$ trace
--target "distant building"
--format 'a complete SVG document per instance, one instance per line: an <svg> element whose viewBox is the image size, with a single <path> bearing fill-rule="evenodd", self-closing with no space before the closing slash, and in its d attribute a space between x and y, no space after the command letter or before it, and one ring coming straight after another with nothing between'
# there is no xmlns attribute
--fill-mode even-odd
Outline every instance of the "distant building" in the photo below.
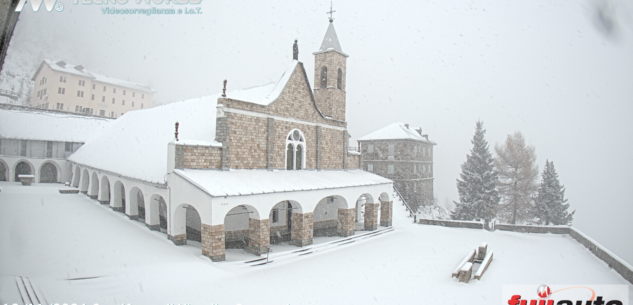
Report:
<svg viewBox="0 0 633 305"><path fill-rule="evenodd" d="M88 71L81 65L72 65L62 61L43 60L32 79L35 83L33 92L32 105L37 108L49 109L115 118L119 117L129 111L153 107L153 95L155 91L150 87L101 75Z"/></svg>
<svg viewBox="0 0 633 305"><path fill-rule="evenodd" d="M410 127L408 124L396 122L362 137L358 140L361 157L361 169L374 173L394 181L394 185L411 207L415 209L421 205L431 204L434 197L433 192L433 146L437 144L429 140L427 135L423 135L421 128Z"/></svg>
<svg viewBox="0 0 633 305"><path fill-rule="evenodd" d="M61 183L71 181L72 174L70 162L66 159L82 146L89 139L98 135L116 120L98 118L82 115L61 113L57 111L44 110L4 104L0 104L0 158L0 181L19 181L18 175L35 175L35 183Z"/></svg>

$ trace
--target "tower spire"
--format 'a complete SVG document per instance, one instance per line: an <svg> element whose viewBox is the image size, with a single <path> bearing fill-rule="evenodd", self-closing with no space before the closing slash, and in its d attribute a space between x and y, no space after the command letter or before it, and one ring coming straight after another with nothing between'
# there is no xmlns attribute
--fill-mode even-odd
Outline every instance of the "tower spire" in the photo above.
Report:
<svg viewBox="0 0 633 305"><path fill-rule="evenodd" d="M333 17L333 13L337 11L332 10L332 2L331 0L331 4L330 11L325 13L330 15L329 18L329 22L332 23L333 23L334 19Z"/></svg>

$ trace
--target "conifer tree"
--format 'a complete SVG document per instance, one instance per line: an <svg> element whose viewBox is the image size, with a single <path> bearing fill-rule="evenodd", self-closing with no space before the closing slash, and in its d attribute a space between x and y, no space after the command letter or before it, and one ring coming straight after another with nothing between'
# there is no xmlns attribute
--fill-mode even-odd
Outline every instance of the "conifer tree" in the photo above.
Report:
<svg viewBox="0 0 633 305"><path fill-rule="evenodd" d="M552 224L557 225L571 225L575 211L568 213L569 205L564 197L565 190L564 186L560 184L557 173L554 166L553 161L546 161L545 167L542 174L542 181L535 202L535 215L540 221L546 225Z"/></svg>
<svg viewBox="0 0 633 305"><path fill-rule="evenodd" d="M496 158L494 159L495 167L498 173L499 183L498 181L499 192L502 198L503 203L498 211L498 216L506 222L512 224L523 223L530 220L533 216L533 197L537 190L538 167L535 165L536 157L535 148L530 145L526 145L525 140L521 132L515 132L514 134L508 135L505 142L501 145L495 145Z"/></svg>
<svg viewBox="0 0 633 305"><path fill-rule="evenodd" d="M476 127L476 131L471 142L474 146L466 157L466 161L462 165L461 180L457 178L457 186L460 199L450 217L456 220L465 220L484 219L488 221L495 217L496 211L500 198L496 188L497 178L497 174L494 169L492 156L489 150L488 144L484 137L486 132L483 128L483 122L477 120Z"/></svg>

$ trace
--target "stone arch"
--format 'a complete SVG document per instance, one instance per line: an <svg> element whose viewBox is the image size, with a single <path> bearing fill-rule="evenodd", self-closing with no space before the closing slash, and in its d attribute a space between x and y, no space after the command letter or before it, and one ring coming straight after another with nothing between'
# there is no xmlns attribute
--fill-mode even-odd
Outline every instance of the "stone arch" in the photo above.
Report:
<svg viewBox="0 0 633 305"><path fill-rule="evenodd" d="M355 225L354 221L355 217L355 208L349 209L346 201L344 197L337 195L333 195L322 198L316 205L313 214L313 237L326 236L346 236L353 235L355 229Z"/></svg>
<svg viewBox="0 0 633 305"><path fill-rule="evenodd" d="M384 192L379 195L380 207L379 213L380 213L379 220L380 218L380 225L387 227L392 226L393 203L389 194Z"/></svg>
<svg viewBox="0 0 633 305"><path fill-rule="evenodd" d="M40 177L39 179L40 183L58 183L61 172L61 169L57 163L53 161L45 161L40 167L39 173Z"/></svg>
<svg viewBox="0 0 633 305"><path fill-rule="evenodd" d="M177 245L182 245L189 244L198 246L201 241L201 220L200 215L196 208L189 204L184 203L176 207L172 218L172 224L169 239Z"/></svg>
<svg viewBox="0 0 633 305"><path fill-rule="evenodd" d="M327 68L328 67L324 66L321 68L320 79L320 88L327 88L327 83L328 77L327 72Z"/></svg>
<svg viewBox="0 0 633 305"><path fill-rule="evenodd" d="M298 170L305 169L306 165L306 153L307 149L306 145L307 143L304 133L300 130L295 128L290 131L286 136L286 150L286 157L285 157L287 170Z"/></svg>
<svg viewBox="0 0 633 305"><path fill-rule="evenodd" d="M98 198L99 190L99 180L98 175L96 171L93 171L90 177L90 182L89 187L88 194L91 199L96 199Z"/></svg>
<svg viewBox="0 0 633 305"><path fill-rule="evenodd" d="M9 168L7 164L4 160L0 159L0 181L9 181Z"/></svg>
<svg viewBox="0 0 633 305"><path fill-rule="evenodd" d="M260 219L260 215L255 207L248 205L239 205L228 211L224 218L225 238L224 249L244 249L248 252L256 255L260 255L268 251L270 243L270 219Z"/></svg>
<svg viewBox="0 0 633 305"><path fill-rule="evenodd" d="M153 230L159 231L163 233L167 233L167 206L165 201L163 197L157 194L153 194L150 198L148 205L148 209L149 213L146 211L146 217L145 222L147 227Z"/></svg>
<svg viewBox="0 0 633 305"><path fill-rule="evenodd" d="M87 169L83 169L81 176L81 184L80 191L87 194L89 185L90 179L89 173Z"/></svg>
<svg viewBox="0 0 633 305"><path fill-rule="evenodd" d="M35 169L35 167L27 160L19 160L14 167L14 178L16 182L20 181L21 180L17 177L20 175L34 175Z"/></svg>
<svg viewBox="0 0 633 305"><path fill-rule="evenodd" d="M372 231L377 229L378 224L380 204L376 202L371 194L366 193L359 196L359 197L356 201L355 214L356 212L355 226L356 230Z"/></svg>
<svg viewBox="0 0 633 305"><path fill-rule="evenodd" d="M80 176L81 170L79 166L77 165L76 164L73 176L73 180L72 185L74 187L79 187L80 180Z"/></svg>
<svg viewBox="0 0 633 305"><path fill-rule="evenodd" d="M114 183L113 187L111 204L111 208L115 211L123 213L125 213L126 205L126 193L124 184L120 181L118 180Z"/></svg>
<svg viewBox="0 0 633 305"><path fill-rule="evenodd" d="M144 197L142 192L140 188L135 186L130 189L128 197L129 204L126 208L125 212L130 219L137 220L145 220L145 208Z"/></svg>
<svg viewBox="0 0 633 305"><path fill-rule="evenodd" d="M110 185L109 178L105 175L103 175L101 179L99 191L98 200L101 204L110 204L111 193L110 189Z"/></svg>
<svg viewBox="0 0 633 305"><path fill-rule="evenodd" d="M283 242L292 242L292 235L293 215L303 214L302 206L297 201L291 200L283 200L274 205L271 209L269 214L270 226L270 244L279 244Z"/></svg>

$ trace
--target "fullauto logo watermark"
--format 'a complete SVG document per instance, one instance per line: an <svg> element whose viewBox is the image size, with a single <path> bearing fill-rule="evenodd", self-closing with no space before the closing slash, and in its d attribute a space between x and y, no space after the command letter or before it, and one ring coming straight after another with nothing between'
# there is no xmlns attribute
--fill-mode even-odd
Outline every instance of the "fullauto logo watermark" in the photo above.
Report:
<svg viewBox="0 0 633 305"><path fill-rule="evenodd" d="M102 14L124 14L139 15L172 14L202 14L200 6L194 7L182 7L184 5L199 5L202 0L135 0L131 1L127 0L73 0L73 5L125 5L129 3L134 3L141 5L144 3L152 7L146 8L137 8L100 7ZM54 10L61 13L64 9L64 4L55 0L28 0L34 12L39 12L43 2L48 13ZM20 0L16 8L15 12L21 12L26 4L27 0ZM155 5L176 5L182 8L170 7L164 8L158 7Z"/></svg>
<svg viewBox="0 0 633 305"><path fill-rule="evenodd" d="M528 285L504 285L502 294L503 304L514 305L629 305L628 288L626 285Z"/></svg>

